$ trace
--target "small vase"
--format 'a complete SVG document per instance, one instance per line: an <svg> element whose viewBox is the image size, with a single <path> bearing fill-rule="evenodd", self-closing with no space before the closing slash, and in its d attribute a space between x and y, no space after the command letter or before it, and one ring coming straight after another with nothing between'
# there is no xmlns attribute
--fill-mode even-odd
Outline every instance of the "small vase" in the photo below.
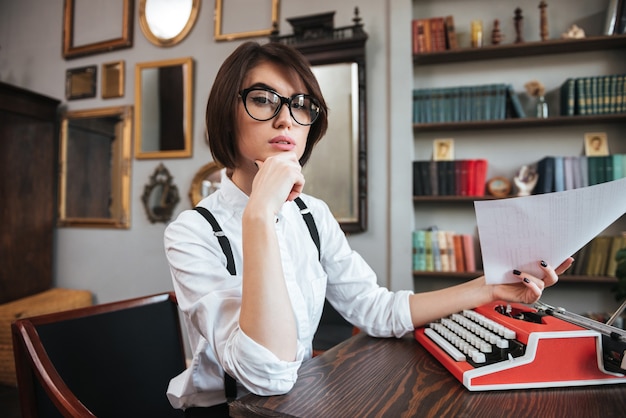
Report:
<svg viewBox="0 0 626 418"><path fill-rule="evenodd" d="M548 107L546 102L544 96L539 96L536 105L536 117L539 118L547 118L548 116Z"/></svg>

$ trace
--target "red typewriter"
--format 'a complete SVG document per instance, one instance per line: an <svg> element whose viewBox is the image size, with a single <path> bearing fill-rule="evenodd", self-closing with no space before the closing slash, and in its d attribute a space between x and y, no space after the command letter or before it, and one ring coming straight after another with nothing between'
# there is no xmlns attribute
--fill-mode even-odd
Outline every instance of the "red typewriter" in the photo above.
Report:
<svg viewBox="0 0 626 418"><path fill-rule="evenodd" d="M626 331L613 326L605 324L541 303L531 307L521 304L508 304L504 302L495 302L443 318L415 331L415 338L470 391L477 391L574 386L626 383Z"/></svg>

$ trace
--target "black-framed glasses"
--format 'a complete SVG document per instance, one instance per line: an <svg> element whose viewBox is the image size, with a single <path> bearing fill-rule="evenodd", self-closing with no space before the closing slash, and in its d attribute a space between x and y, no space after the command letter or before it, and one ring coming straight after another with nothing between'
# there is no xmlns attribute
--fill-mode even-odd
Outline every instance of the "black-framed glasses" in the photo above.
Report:
<svg viewBox="0 0 626 418"><path fill-rule="evenodd" d="M291 116L297 124L307 126L312 125L318 118L320 111L320 106L316 99L306 94L296 94L288 98L282 96L270 89L259 87L254 87L242 90L239 94L243 101L244 107L249 116L258 121L267 121L273 118L277 115L284 104L287 104Z"/></svg>

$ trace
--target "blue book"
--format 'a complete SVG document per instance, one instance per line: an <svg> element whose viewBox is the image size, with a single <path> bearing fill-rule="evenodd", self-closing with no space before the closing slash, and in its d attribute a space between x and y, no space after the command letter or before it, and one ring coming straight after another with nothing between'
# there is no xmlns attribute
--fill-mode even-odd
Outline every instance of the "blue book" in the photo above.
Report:
<svg viewBox="0 0 626 418"><path fill-rule="evenodd" d="M561 156L555 156L554 159L554 192L565 191L565 179L564 162L564 158Z"/></svg>
<svg viewBox="0 0 626 418"><path fill-rule="evenodd" d="M514 90L513 86L510 83L508 86L508 94L512 109L512 115L518 118L525 118L526 116L525 112L517 95Z"/></svg>
<svg viewBox="0 0 626 418"><path fill-rule="evenodd" d="M612 160L613 174L613 180L617 180L623 178L624 176L622 161L622 154L615 154L611 156Z"/></svg>
<svg viewBox="0 0 626 418"><path fill-rule="evenodd" d="M537 162L537 167L538 181L534 191L535 194L549 193L554 191L554 157L546 156Z"/></svg>

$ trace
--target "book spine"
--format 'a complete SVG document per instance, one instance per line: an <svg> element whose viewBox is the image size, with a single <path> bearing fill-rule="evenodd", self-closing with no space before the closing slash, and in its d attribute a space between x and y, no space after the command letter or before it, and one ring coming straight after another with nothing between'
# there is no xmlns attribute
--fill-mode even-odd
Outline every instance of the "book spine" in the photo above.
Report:
<svg viewBox="0 0 626 418"><path fill-rule="evenodd" d="M452 15L445 16L445 23L446 43L447 49L453 50L458 49L458 45L456 35L455 27L454 23L454 19Z"/></svg>

